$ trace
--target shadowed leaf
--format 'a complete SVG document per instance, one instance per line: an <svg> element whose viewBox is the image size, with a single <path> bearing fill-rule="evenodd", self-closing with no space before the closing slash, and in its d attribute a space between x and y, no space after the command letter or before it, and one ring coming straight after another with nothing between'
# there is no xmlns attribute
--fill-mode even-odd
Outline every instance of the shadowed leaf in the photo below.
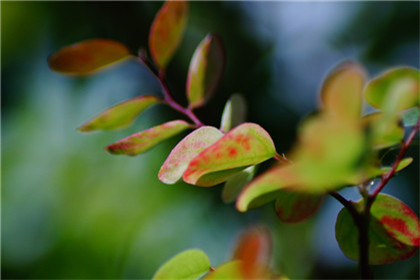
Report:
<svg viewBox="0 0 420 280"><path fill-rule="evenodd" d="M396 172L398 172L410 165L413 162L413 158L409 157L402 159L399 163L396 169ZM391 167L384 167L386 166L382 167L381 166L381 170L383 174L385 174L391 170Z"/></svg>
<svg viewBox="0 0 420 280"><path fill-rule="evenodd" d="M182 39L186 25L188 16L188 3L185 1L166 1L157 14L150 29L149 38L149 48L153 61L157 64L160 69L164 69L172 58Z"/></svg>
<svg viewBox="0 0 420 280"><path fill-rule="evenodd" d="M167 184L171 184L176 183L180 178L181 180L183 174L191 160L203 150L213 144L223 136L223 133L216 128L208 126L197 129L185 137L182 141L177 144L163 164L159 172L158 176L161 181Z"/></svg>
<svg viewBox="0 0 420 280"><path fill-rule="evenodd" d="M124 154L132 156L142 153L147 151L164 140L173 136L191 127L191 125L184 121L180 120L175 120L137 133L122 139L106 147L107 151L113 154Z"/></svg>
<svg viewBox="0 0 420 280"><path fill-rule="evenodd" d="M120 43L115 41L104 39L92 39L90 40L86 40L61 49L49 57L49 67L55 71L67 74L77 74L81 75L90 74L102 68L131 56L130 52L127 47Z"/></svg>
<svg viewBox="0 0 420 280"><path fill-rule="evenodd" d="M128 126L136 117L146 109L152 105L161 101L155 96L140 96L123 102L116 105L107 109L87 122L78 128L80 131L85 132L96 130L109 130L116 129Z"/></svg>
<svg viewBox="0 0 420 280"><path fill-rule="evenodd" d="M226 134L214 144L204 150L190 162L188 167L183 176L183 180L188 183L197 185L204 186L200 179L213 173L238 169L238 171L242 168L262 162L274 156L276 152L273 141L270 136L263 128L256 124L250 123L245 123L238 126ZM206 186L214 185L220 182L214 178L215 183L211 184L207 180Z"/></svg>
<svg viewBox="0 0 420 280"><path fill-rule="evenodd" d="M407 205L393 197L385 194L379 194L372 206L371 213L372 214L369 229L369 264L383 264L406 259L412 256L418 249L420 241L420 235L419 231L420 225L419 221L416 215ZM336 238L341 249L347 257L356 260L359 258L358 231L349 212L344 207L338 215L335 228L336 234ZM361 208L363 201L358 201L356 207Z"/></svg>
<svg viewBox="0 0 420 280"><path fill-rule="evenodd" d="M324 195L311 194L307 194L290 191L279 191L275 203L275 207L277 215L281 221L289 223L294 223L303 221L311 216L316 213L323 201Z"/></svg>
<svg viewBox="0 0 420 280"><path fill-rule="evenodd" d="M213 35L208 35L198 46L193 55L189 68L186 88L189 105L192 108L200 107L208 100L216 88L219 82L223 72L225 56L222 44L219 38Z"/></svg>
<svg viewBox="0 0 420 280"><path fill-rule="evenodd" d="M222 194L222 198L225 203L229 203L234 201L245 185L253 179L255 172L256 166L251 166L237 173L227 180L223 188Z"/></svg>
<svg viewBox="0 0 420 280"><path fill-rule="evenodd" d="M365 72L361 65L351 61L347 61L340 64L329 73L323 84L321 91L321 97L325 111L339 117L358 118L360 117L362 106L362 90L365 83Z"/></svg>
<svg viewBox="0 0 420 280"><path fill-rule="evenodd" d="M417 69L405 67L401 67L383 73L368 83L364 93L367 101L370 105L390 113L394 113L401 110L407 109L416 105L419 104L420 92L420 74Z"/></svg>
<svg viewBox="0 0 420 280"><path fill-rule="evenodd" d="M405 127L414 126L417 122L420 116L419 111L419 107L415 107L405 112L404 112L402 117L403 123Z"/></svg>
<svg viewBox="0 0 420 280"><path fill-rule="evenodd" d="M245 121L246 109L246 103L242 95L238 94L234 94L228 101L225 106L224 109L221 120L221 126L220 126L222 131L227 132L234 127Z"/></svg>
<svg viewBox="0 0 420 280"><path fill-rule="evenodd" d="M373 148L377 149L381 149L389 147L400 143L404 136L404 129L400 123L400 119L398 115L391 114L386 114L379 112L371 114L364 116L361 120L363 125L371 131L371 139Z"/></svg>
<svg viewBox="0 0 420 280"><path fill-rule="evenodd" d="M207 255L203 251L195 249L191 249L182 252L176 255L172 258L163 264L158 270L153 277L153 279L179 279L192 280L199 279L203 275L211 269L210 261Z"/></svg>

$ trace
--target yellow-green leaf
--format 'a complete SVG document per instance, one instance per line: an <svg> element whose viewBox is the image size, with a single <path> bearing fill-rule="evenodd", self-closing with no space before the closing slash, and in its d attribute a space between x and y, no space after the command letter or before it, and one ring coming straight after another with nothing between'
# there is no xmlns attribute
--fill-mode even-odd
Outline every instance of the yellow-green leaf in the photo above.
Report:
<svg viewBox="0 0 420 280"><path fill-rule="evenodd" d="M116 105L105 110L78 128L80 131L85 132L96 130L111 130L125 127L132 123L133 120L146 109L152 105L157 103L161 101L157 97L148 95L150 96L141 96L130 99Z"/></svg>
<svg viewBox="0 0 420 280"><path fill-rule="evenodd" d="M370 138L372 143L372 147L376 149L381 149L389 147L400 143L404 136L404 129L401 124L400 117L395 114L385 114L381 112L377 112L364 116L361 120L363 125L370 130Z"/></svg>
<svg viewBox="0 0 420 280"><path fill-rule="evenodd" d="M161 181L167 184L174 184L180 179L187 168L190 161L202 151L220 139L224 135L221 131L214 127L209 126L205 126L195 130L188 135L180 142L179 142L171 152L160 169L158 176Z"/></svg>
<svg viewBox="0 0 420 280"><path fill-rule="evenodd" d="M234 175L226 181L222 191L222 198L225 203L229 203L234 201L245 185L253 179L255 172L256 166L251 166Z"/></svg>
<svg viewBox="0 0 420 280"><path fill-rule="evenodd" d="M107 151L113 154L124 154L132 156L142 153L147 151L164 140L173 136L191 127L191 125L186 122L182 120L175 120L137 133L122 139L106 147Z"/></svg>
<svg viewBox="0 0 420 280"><path fill-rule="evenodd" d="M149 38L149 49L153 60L160 69L164 69L172 58L180 43L183 36L187 21L189 8L187 1L167 1L162 7L157 14L150 29Z"/></svg>
<svg viewBox="0 0 420 280"><path fill-rule="evenodd" d="M204 150L190 162L188 167L183 176L184 181L191 184L202 186L211 186L219 183L227 179L225 172L228 172L230 176L248 166L257 164L266 160L274 156L276 152L273 141L268 133L259 125L251 123L244 123L231 130L215 143ZM200 180L206 176L214 174L217 178L219 171L223 173L222 180L215 179L202 181Z"/></svg>
<svg viewBox="0 0 420 280"><path fill-rule="evenodd" d="M115 41L104 39L89 39L63 48L58 51L49 57L49 67L55 71L67 74L75 74L84 75L93 73L102 68L127 58L131 56L130 52L127 47L120 43Z"/></svg>
<svg viewBox="0 0 420 280"><path fill-rule="evenodd" d="M224 108L221 120L221 124L220 126L222 131L227 132L234 127L245 121L246 109L246 104L245 100L241 94L233 94L226 104Z"/></svg>
<svg viewBox="0 0 420 280"><path fill-rule="evenodd" d="M154 280L163 279L195 280L199 278L211 269L210 261L207 255L203 251L196 249L191 249L182 252L176 255L162 265L156 272L153 277Z"/></svg>
<svg viewBox="0 0 420 280"><path fill-rule="evenodd" d="M189 68L186 88L189 105L192 108L200 107L207 101L215 90L221 78L223 72L225 56L221 41L218 36L208 35L198 46L193 55Z"/></svg>

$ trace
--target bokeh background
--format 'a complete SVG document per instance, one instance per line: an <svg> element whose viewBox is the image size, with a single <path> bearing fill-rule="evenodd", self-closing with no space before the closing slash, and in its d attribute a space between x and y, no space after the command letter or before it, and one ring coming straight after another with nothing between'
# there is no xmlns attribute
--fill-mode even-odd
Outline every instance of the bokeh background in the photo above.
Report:
<svg viewBox="0 0 420 280"><path fill-rule="evenodd" d="M161 263L178 252L192 247L203 249L215 265L228 260L238 235L248 226L259 224L268 226L272 232L275 250L272 265L276 270L293 278L358 278L357 264L343 256L334 238L334 222L341 205L328 197L321 209L313 218L300 224L286 225L276 219L272 204L240 215L232 205L224 205L220 199L221 187L200 188L183 184L165 185L157 179L157 173L166 156L182 136L176 137L137 157L113 156L103 151L106 145L127 135L181 116L165 107L158 106L148 110L129 128L120 131L86 134L77 132L75 128L105 108L130 97L145 94L160 94L159 85L142 65L129 62L93 76L81 78L63 76L48 70L47 57L62 46L90 38L108 38L122 42L134 51L147 46L148 29L162 2L39 2L1 1L2 182L1 278L46 278L61 279L150 278ZM211 103L196 112L205 123L218 126L224 104L231 94L237 92L244 94L249 104L248 120L262 125L274 138L278 151L287 153L293 143L299 121L317 108L319 86L327 71L344 59L354 59L365 65L371 75L375 75L387 68L402 65L419 68L419 2L262 2L192 2L187 30L181 46L169 67L167 75L176 99L185 105L184 88L189 61L197 44L210 32L221 35L226 46L227 66L221 85ZM418 140L408 153L415 158L414 163L392 181L385 191L403 200L417 213L419 208L419 161ZM419 259L417 254L412 259L373 268L377 278L419 278ZM358 199L357 193L350 188L341 192L352 199Z"/></svg>

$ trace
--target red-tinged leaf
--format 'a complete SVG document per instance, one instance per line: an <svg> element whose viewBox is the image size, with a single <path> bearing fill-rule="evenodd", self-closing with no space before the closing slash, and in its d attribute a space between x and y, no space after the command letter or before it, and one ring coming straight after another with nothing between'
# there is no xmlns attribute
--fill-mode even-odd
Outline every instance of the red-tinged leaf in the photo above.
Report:
<svg viewBox="0 0 420 280"><path fill-rule="evenodd" d="M225 203L229 203L234 201L237 197L245 185L250 182L253 178L255 173L256 167L257 166L251 166L239 172L228 179L225 184L222 191L222 198Z"/></svg>
<svg viewBox="0 0 420 280"><path fill-rule="evenodd" d="M329 73L323 84L321 91L321 98L326 112L331 113L335 116L339 117L358 118L360 117L362 106L362 90L365 83L365 70L357 63L351 61L347 61L340 64Z"/></svg>
<svg viewBox="0 0 420 280"><path fill-rule="evenodd" d="M220 128L223 132L227 132L234 127L245 121L246 109L246 104L245 100L241 94L233 94L226 104L222 115Z"/></svg>
<svg viewBox="0 0 420 280"><path fill-rule="evenodd" d="M301 193L290 191L279 191L277 197L275 204L276 213L280 220L287 223L295 223L303 221L307 219L317 212L324 199L324 195L310 194Z"/></svg>
<svg viewBox="0 0 420 280"><path fill-rule="evenodd" d="M184 121L180 120L175 120L137 133L122 139L106 147L107 151L113 154L124 154L132 156L142 153L147 151L164 140L173 136L191 127L191 125Z"/></svg>
<svg viewBox="0 0 420 280"><path fill-rule="evenodd" d="M150 96L141 96L130 99L107 109L96 116L78 128L80 131L85 132L96 130L109 130L121 128L125 127L132 123L133 120L146 109L152 105L157 103L161 101L157 97L148 95Z"/></svg>
<svg viewBox="0 0 420 280"><path fill-rule="evenodd" d="M152 58L160 69L164 69L172 58L182 39L185 29L187 21L189 8L187 1L167 1L158 12L151 27L149 35L149 48Z"/></svg>
<svg viewBox="0 0 420 280"><path fill-rule="evenodd" d="M244 279L251 279L264 278L263 276L267 275L269 261L271 257L271 248L272 246L270 233L266 229L258 228L253 228L244 233L237 244L234 254L233 259L241 261L240 268L241 273Z"/></svg>
<svg viewBox="0 0 420 280"><path fill-rule="evenodd" d="M369 82L364 92L365 97L368 103L373 106L381 109L389 113L394 113L401 110L407 109L416 105L419 104L420 98L420 73L417 69L406 67L400 67L381 74Z"/></svg>
<svg viewBox="0 0 420 280"><path fill-rule="evenodd" d="M67 74L77 74L81 75L90 74L102 68L127 58L131 56L130 52L127 47L120 43L115 41L104 39L89 39L61 49L49 57L49 67L55 71Z"/></svg>
<svg viewBox="0 0 420 280"><path fill-rule="evenodd" d="M223 47L219 37L212 35L208 35L198 46L193 55L189 68L186 88L190 108L196 108L202 106L210 97L218 85L222 75L224 66L225 56Z"/></svg>
<svg viewBox="0 0 420 280"><path fill-rule="evenodd" d="M183 176L184 181L188 183L200 186L211 186L224 181L227 177L248 166L257 164L266 160L274 156L276 152L273 141L270 136L263 128L256 124L250 123L245 123L238 126L226 134L214 144L204 150L190 162L188 167ZM210 176L212 180L201 180L207 176ZM223 179L217 180L220 171Z"/></svg>
<svg viewBox="0 0 420 280"><path fill-rule="evenodd" d="M371 218L369 228L369 264L383 264L406 259L412 256L418 249L420 241L420 224L416 215L406 204L391 196L384 194L379 194L372 206L371 211ZM359 259L358 231L349 212L344 207L340 212L337 218L335 230L336 230L336 238L341 249L347 257L355 260ZM354 205L358 208L362 208L363 201L359 201Z"/></svg>
<svg viewBox="0 0 420 280"><path fill-rule="evenodd" d="M190 161L202 151L214 143L222 137L223 133L216 128L209 126L204 126L192 132L188 135L180 142L177 144L163 164L159 172L158 176L161 181L167 184L174 184L180 179L187 168Z"/></svg>

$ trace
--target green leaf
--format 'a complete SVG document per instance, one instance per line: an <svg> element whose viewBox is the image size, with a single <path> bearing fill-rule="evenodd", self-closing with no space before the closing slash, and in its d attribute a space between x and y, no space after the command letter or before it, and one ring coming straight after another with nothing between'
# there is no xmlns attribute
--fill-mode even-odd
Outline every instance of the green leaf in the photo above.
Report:
<svg viewBox="0 0 420 280"><path fill-rule="evenodd" d="M89 40L86 40L61 49L49 57L49 67L55 71L67 74L73 74L84 75L93 73L102 68L127 58L131 56L130 52L127 47L120 43L115 41L104 39L93 39Z"/></svg>
<svg viewBox="0 0 420 280"><path fill-rule="evenodd" d="M216 180L219 176L218 172L222 172L221 177L225 180L236 172L248 166L257 164L266 160L274 156L276 152L273 141L268 133L259 125L251 123L244 123L231 130L215 143L204 150L190 162L188 167L183 176L183 180L187 183L202 186L211 186L221 182L221 180ZM208 180L201 181L199 180L213 174L215 174L215 178L212 178L212 182Z"/></svg>
<svg viewBox="0 0 420 280"><path fill-rule="evenodd" d="M398 144L403 140L404 134L404 129L401 125L400 119L398 115L393 115L385 114L381 112L377 112L372 114L367 115L362 118L362 124L371 131L370 135L373 148L378 149L383 149Z"/></svg>
<svg viewBox="0 0 420 280"><path fill-rule="evenodd" d="M174 184L180 179L187 168L190 161L202 151L220 139L224 135L217 128L209 126L205 126L195 130L184 138L182 141L177 144L163 164L159 172L158 176L161 181L167 184Z"/></svg>
<svg viewBox="0 0 420 280"><path fill-rule="evenodd" d="M362 92L365 81L365 70L357 63L350 61L345 61L334 68L328 75L323 84L321 91L321 97L325 111L338 117L359 118L362 110Z"/></svg>
<svg viewBox="0 0 420 280"><path fill-rule="evenodd" d="M290 191L279 191L275 204L275 207L277 215L281 221L289 223L293 223L300 222L312 216L318 210L324 199L324 195L310 194L301 193Z"/></svg>
<svg viewBox="0 0 420 280"><path fill-rule="evenodd" d="M419 231L420 225L419 221L416 215L407 205L393 197L385 194L379 194L372 206L371 211L371 218L369 228L369 264L384 264L406 259L412 256L418 249L420 241L420 235ZM346 256L354 260L358 260L359 256L358 235L358 231L348 210L343 208L338 215L335 228L336 232L336 238L341 249ZM360 201L355 204L357 208L361 209L364 202Z"/></svg>
<svg viewBox="0 0 420 280"><path fill-rule="evenodd" d="M401 67L383 73L368 83L364 93L366 99L369 104L377 108L379 108L387 112L392 113L413 107L419 103L420 93L420 74L417 69L405 67Z"/></svg>
<svg viewBox="0 0 420 280"><path fill-rule="evenodd" d="M189 68L186 89L190 108L196 108L202 106L210 97L216 88L221 78L223 72L225 57L223 46L219 37L212 35L208 35L198 46L193 55Z"/></svg>
<svg viewBox="0 0 420 280"><path fill-rule="evenodd" d="M245 100L242 95L238 94L233 94L225 105L221 120L221 126L220 126L222 131L227 132L234 127L245 121L246 109L246 104Z"/></svg>
<svg viewBox="0 0 420 280"><path fill-rule="evenodd" d="M405 127L414 126L417 122L418 121L420 116L419 111L419 107L414 107L403 113L402 117L403 123Z"/></svg>
<svg viewBox="0 0 420 280"><path fill-rule="evenodd" d="M229 203L234 201L237 197L245 185L250 182L253 178L255 173L255 165L247 168L237 173L228 179L225 184L223 188L222 194L222 198L225 203Z"/></svg>
<svg viewBox="0 0 420 280"><path fill-rule="evenodd" d="M204 279L207 280L211 279L218 280L224 279L228 280L235 279L243 279L243 276L241 272L241 264L242 262L237 260L233 260L233 261L228 262L221 265L215 268L215 270L208 274Z"/></svg>
<svg viewBox="0 0 420 280"><path fill-rule="evenodd" d="M183 36L187 21L189 8L187 1L166 1L157 14L150 29L149 38L149 49L153 60L160 69L164 69L172 58L180 43Z"/></svg>
<svg viewBox="0 0 420 280"><path fill-rule="evenodd" d="M150 96L141 96L133 98L118 104L105 110L78 128L80 131L85 132L96 130L111 130L125 127L132 123L135 118L146 109L152 105L157 103L161 101L157 97L148 95Z"/></svg>
<svg viewBox="0 0 420 280"><path fill-rule="evenodd" d="M413 158L409 157L402 159L399 163L396 169L396 172L398 172L410 165L413 161ZM382 166L384 167L381 167L382 174L384 174L388 173L391 169L391 167L386 166Z"/></svg>
<svg viewBox="0 0 420 280"><path fill-rule="evenodd" d="M191 249L182 252L178 254L163 264L158 270L153 277L153 279L189 279L193 280L198 279L203 275L211 269L210 261L207 255L203 251L196 249Z"/></svg>
<svg viewBox="0 0 420 280"><path fill-rule="evenodd" d="M124 154L132 156L142 153L147 151L164 140L173 136L191 127L191 125L186 122L182 120L175 120L137 133L122 139L106 147L107 151L113 154Z"/></svg>

